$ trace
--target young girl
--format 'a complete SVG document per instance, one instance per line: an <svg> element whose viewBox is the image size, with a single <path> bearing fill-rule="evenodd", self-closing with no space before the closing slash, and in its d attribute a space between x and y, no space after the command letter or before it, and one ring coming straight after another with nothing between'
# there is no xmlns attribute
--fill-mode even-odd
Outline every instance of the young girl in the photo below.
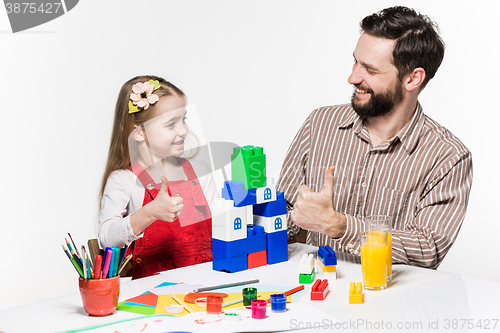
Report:
<svg viewBox="0 0 500 333"><path fill-rule="evenodd" d="M140 76L127 81L121 89L116 103L114 123L107 163L103 178L100 194L101 206L98 233L99 241L102 247L124 247L127 241L133 242L128 249L133 253L133 279L151 275L157 272L204 262L212 260L211 237L211 213L208 203L217 196L210 170L203 162L189 160L180 157L184 152L185 141L188 134L188 127L186 123L186 99L184 93L177 87L161 78L153 76Z"/></svg>

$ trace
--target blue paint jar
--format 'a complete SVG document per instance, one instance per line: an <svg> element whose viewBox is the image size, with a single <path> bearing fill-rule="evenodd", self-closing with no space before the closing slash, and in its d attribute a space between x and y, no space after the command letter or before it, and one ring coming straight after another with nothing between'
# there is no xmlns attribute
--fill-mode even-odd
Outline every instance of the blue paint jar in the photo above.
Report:
<svg viewBox="0 0 500 333"><path fill-rule="evenodd" d="M286 307L287 297L285 294L271 294L270 298L271 306L271 310L274 312L282 312L286 311Z"/></svg>

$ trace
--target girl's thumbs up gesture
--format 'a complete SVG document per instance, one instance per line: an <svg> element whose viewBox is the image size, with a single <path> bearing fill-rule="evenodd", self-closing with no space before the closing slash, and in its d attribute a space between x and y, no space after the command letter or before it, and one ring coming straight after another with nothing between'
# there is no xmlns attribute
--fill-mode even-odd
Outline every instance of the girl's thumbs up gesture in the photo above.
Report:
<svg viewBox="0 0 500 333"><path fill-rule="evenodd" d="M151 224L157 220L171 222L175 221L181 212L183 205L183 199L180 197L171 197L168 192L168 182L166 178L162 176L162 186L155 199L134 213L130 215L130 223L135 235L139 235Z"/></svg>
<svg viewBox="0 0 500 333"><path fill-rule="evenodd" d="M152 203L155 207L154 211L155 219L170 222L172 222L177 219L181 212L183 207L183 199L180 197L171 197L168 192L168 182L166 178L162 175L162 186L156 197Z"/></svg>

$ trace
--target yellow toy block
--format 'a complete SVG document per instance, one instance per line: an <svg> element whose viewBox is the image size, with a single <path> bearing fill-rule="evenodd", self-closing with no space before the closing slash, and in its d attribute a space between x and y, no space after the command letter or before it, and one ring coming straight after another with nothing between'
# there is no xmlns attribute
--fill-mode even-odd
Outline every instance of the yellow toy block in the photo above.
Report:
<svg viewBox="0 0 500 333"><path fill-rule="evenodd" d="M355 284L355 282L351 282L350 284L349 299L349 304L362 304L363 302L362 286L361 282L359 282Z"/></svg>
<svg viewBox="0 0 500 333"><path fill-rule="evenodd" d="M318 265L320 269L324 272L336 272L336 265L330 265L326 266L320 261L322 260L317 260Z"/></svg>

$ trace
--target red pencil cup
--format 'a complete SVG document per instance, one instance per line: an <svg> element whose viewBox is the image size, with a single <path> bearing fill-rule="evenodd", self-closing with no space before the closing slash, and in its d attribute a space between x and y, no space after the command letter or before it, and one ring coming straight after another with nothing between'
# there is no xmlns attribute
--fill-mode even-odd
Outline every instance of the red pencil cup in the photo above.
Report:
<svg viewBox="0 0 500 333"><path fill-rule="evenodd" d="M89 315L98 316L103 316L111 314L115 311L117 306L120 287L120 276L106 279L79 279L79 287L84 309Z"/></svg>

